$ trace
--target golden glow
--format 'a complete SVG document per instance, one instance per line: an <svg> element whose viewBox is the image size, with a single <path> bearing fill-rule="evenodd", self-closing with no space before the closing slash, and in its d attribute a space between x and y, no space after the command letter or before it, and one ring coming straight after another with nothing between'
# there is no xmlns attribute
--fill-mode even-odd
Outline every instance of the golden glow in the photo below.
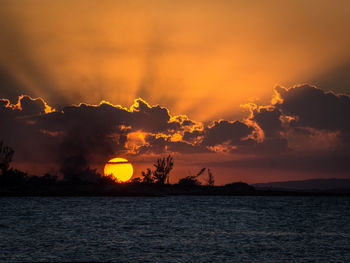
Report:
<svg viewBox="0 0 350 263"><path fill-rule="evenodd" d="M109 160L107 164L105 165L104 170L104 175L107 176L112 175L114 179L118 181L119 182L124 182L129 181L133 174L133 167L131 163L126 159L122 158L114 158L110 160Z"/></svg>
<svg viewBox="0 0 350 263"><path fill-rule="evenodd" d="M90 0L64 1L54 0L22 1L5 0L1 2L0 19L0 36L0 69L11 76L26 94L36 97L41 96L55 107L83 101L94 105L105 98L113 104L130 105L137 96L145 99L150 105L157 104L168 107L174 115L185 113L192 119L201 121L230 117L241 112L239 104L249 102L269 101L272 87L278 84L289 86L302 82L312 82L318 76L344 63L349 56L350 34L348 11L350 7L350 1L345 0L333 1L320 0L298 1L291 0L281 1L207 1L178 1L162 0L104 1Z"/></svg>

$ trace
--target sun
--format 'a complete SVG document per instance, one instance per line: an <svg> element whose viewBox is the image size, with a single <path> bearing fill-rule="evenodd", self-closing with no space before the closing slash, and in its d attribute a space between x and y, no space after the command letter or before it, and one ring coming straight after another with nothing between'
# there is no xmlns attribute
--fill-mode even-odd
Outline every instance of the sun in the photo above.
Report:
<svg viewBox="0 0 350 263"><path fill-rule="evenodd" d="M133 174L133 167L131 163L126 159L122 158L114 158L110 160L109 160L105 166L104 169L104 175L107 176L112 175L114 179L115 179L119 182L125 182L129 180L132 176Z"/></svg>

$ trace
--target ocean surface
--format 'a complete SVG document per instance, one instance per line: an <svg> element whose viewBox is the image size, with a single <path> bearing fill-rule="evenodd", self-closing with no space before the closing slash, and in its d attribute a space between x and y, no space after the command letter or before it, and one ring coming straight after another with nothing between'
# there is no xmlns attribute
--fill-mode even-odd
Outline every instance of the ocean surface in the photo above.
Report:
<svg viewBox="0 0 350 263"><path fill-rule="evenodd" d="M342 197L236 197L181 196L152 198L143 197L66 197L0 198L0 262L76 261L105 262L260 262L350 262L350 198Z"/></svg>

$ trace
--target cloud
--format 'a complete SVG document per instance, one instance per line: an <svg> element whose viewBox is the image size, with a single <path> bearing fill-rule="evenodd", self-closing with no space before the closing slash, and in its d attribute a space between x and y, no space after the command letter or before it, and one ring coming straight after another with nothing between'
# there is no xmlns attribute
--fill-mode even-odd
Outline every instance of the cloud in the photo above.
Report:
<svg viewBox="0 0 350 263"><path fill-rule="evenodd" d="M350 118L350 98L348 95L336 94L332 92L326 92L313 86L305 84L288 89L281 87L277 87L276 90L283 102L276 105L275 107L283 112L283 114L290 116L297 116L297 118L291 122L291 125L297 127L309 127L318 129L349 131L350 129L350 122L348 121Z"/></svg>
<svg viewBox="0 0 350 263"><path fill-rule="evenodd" d="M294 86L293 88L275 87L275 96L271 105L261 106L254 105L251 109L252 113L249 120L255 123L263 132L264 140L254 146L256 153L260 150L265 154L261 156L257 156L253 159L248 159L232 162L231 165L246 167L256 167L264 169L273 169L303 171L332 172L346 173L350 171L350 142L349 138L350 134L350 127L349 123L350 115L350 96L342 94L336 94L332 92L326 92L316 87L306 84Z"/></svg>
<svg viewBox="0 0 350 263"><path fill-rule="evenodd" d="M252 131L253 129L245 124L239 121L233 122L222 120L214 122L212 126L206 128L204 132L205 135L202 143L207 146L212 146L226 142L229 142L230 145L237 145L243 138L248 136Z"/></svg>
<svg viewBox="0 0 350 263"><path fill-rule="evenodd" d="M283 129L282 124L282 122L280 118L281 114L280 110L274 107L260 107L255 110L253 110L253 112L251 120L257 124L260 127L264 133L264 137L269 138L271 138L280 137L280 133Z"/></svg>
<svg viewBox="0 0 350 263"><path fill-rule="evenodd" d="M167 109L158 105L152 106L141 99L137 99L129 109L103 101L98 105L83 104L68 106L58 110L53 109L41 98L34 99L28 96L20 96L17 104L12 104L6 99L1 100L0 116L7 128L0 131L0 137L15 148L16 152L23 152L19 156L22 160L26 159L28 145L34 151L34 155L43 162L56 161L60 164L60 170L63 174L80 173L88 167L92 160L103 162L107 159L117 154L158 153L167 149L171 151L191 151L192 145L185 142L174 142L172 137L176 134L181 137L180 133L190 129L197 124L186 116L171 116ZM142 131L146 136L145 145L140 145L132 153L128 147L128 134Z"/></svg>
<svg viewBox="0 0 350 263"><path fill-rule="evenodd" d="M154 106L150 106L148 103L141 99L137 99L134 103L131 108L130 119L127 120L134 130L140 130L152 132L167 132L171 129L177 128L170 123L171 117L168 110L158 105Z"/></svg>
<svg viewBox="0 0 350 263"><path fill-rule="evenodd" d="M19 97L19 98L17 106L21 109L21 113L25 115L38 115L48 113L52 111L52 108L49 106L47 104L42 98L34 98L34 99L28 96L24 95L23 95Z"/></svg>
<svg viewBox="0 0 350 263"><path fill-rule="evenodd" d="M13 104L7 99L0 99L0 119L3 127L0 131L0 138L15 149L17 161L45 163L52 162L59 164L58 170L64 175L81 174L90 166L94 164L102 165L109 158L119 155L130 156L172 153L187 155L212 153L216 156L219 164L221 154L226 154L224 166L237 167L302 171L348 172L350 160L350 129L348 120L350 119L350 96L324 91L309 85L300 85L288 89L281 87L275 88L275 97L270 105L250 105L251 114L247 119L239 121L219 120L206 123L197 122L184 115L172 116L167 108L157 105L151 105L139 98L128 108L102 101L99 105L92 105L83 103L56 109L51 108L42 98L33 98L23 95L18 98L17 104ZM235 161L227 161L227 156L231 156Z"/></svg>
<svg viewBox="0 0 350 263"><path fill-rule="evenodd" d="M150 134L146 136L145 141L146 143L139 148L138 154L145 154L150 153L154 154L175 153L187 154L200 153L206 153L211 151L208 148L201 145L189 143L189 142L178 140L180 141L172 141L172 136L158 136Z"/></svg>

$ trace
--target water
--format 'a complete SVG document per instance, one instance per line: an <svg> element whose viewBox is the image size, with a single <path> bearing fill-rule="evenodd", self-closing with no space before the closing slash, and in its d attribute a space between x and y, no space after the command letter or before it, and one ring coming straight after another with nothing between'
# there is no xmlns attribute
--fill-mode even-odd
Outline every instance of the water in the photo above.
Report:
<svg viewBox="0 0 350 263"><path fill-rule="evenodd" d="M0 198L0 262L47 261L80 261L139 262L350 262L350 198L338 197L206 197L172 197L154 198L136 197L124 198L120 197L42 198Z"/></svg>

